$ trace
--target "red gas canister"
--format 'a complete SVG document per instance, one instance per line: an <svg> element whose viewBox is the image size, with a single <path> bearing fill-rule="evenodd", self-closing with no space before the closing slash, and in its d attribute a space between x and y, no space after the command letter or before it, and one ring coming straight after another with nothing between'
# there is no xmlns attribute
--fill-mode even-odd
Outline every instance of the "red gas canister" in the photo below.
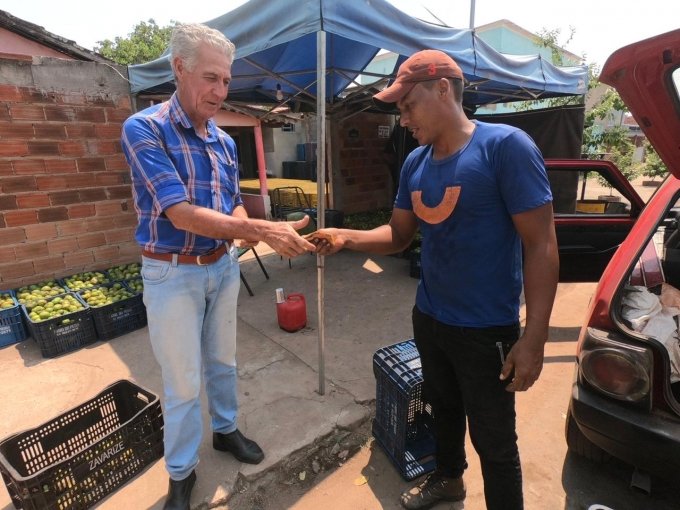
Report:
<svg viewBox="0 0 680 510"><path fill-rule="evenodd" d="M295 332L305 327L307 322L306 309L306 302L303 294L299 293L292 293L287 296L281 301L277 288L277 317L280 328L289 332Z"/></svg>

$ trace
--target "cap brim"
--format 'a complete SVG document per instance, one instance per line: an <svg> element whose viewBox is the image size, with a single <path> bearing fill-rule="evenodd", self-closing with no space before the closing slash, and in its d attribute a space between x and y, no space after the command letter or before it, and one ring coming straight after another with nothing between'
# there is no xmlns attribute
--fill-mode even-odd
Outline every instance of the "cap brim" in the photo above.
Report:
<svg viewBox="0 0 680 510"><path fill-rule="evenodd" d="M405 82L395 81L392 85L373 96L374 103L381 109L388 110L395 108L397 102L403 98L412 90L416 83L414 82Z"/></svg>

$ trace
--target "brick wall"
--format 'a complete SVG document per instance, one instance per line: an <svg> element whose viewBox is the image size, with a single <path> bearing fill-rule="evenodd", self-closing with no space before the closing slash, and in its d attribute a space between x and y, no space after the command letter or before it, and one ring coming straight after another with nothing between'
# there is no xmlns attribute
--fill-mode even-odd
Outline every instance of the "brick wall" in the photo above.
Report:
<svg viewBox="0 0 680 510"><path fill-rule="evenodd" d="M389 139L379 136L379 126L391 126L391 116L371 113L361 113L353 116L333 126L332 140L333 184L334 208L341 210L346 214L373 210L392 206L392 186L387 154L384 150Z"/></svg>
<svg viewBox="0 0 680 510"><path fill-rule="evenodd" d="M106 268L116 264L139 260L139 249L133 239L136 217L132 203L129 169L122 153L119 139L122 123L131 113L128 85L122 75L126 69L95 63L36 57L24 60L0 59L0 217L0 289L8 289L50 278L58 278L82 271Z"/></svg>

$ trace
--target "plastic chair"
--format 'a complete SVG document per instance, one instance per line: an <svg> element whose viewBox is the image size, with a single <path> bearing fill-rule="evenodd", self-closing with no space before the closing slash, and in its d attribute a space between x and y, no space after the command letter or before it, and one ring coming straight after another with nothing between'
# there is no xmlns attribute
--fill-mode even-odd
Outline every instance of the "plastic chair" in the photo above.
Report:
<svg viewBox="0 0 680 510"><path fill-rule="evenodd" d="M252 251L259 265L267 280L269 279L269 275L265 268L254 247L249 247L245 248L238 248L238 258L240 259L242 255L243 255L249 251ZM244 275L242 271L240 271L240 277L250 296L254 296L254 294Z"/></svg>

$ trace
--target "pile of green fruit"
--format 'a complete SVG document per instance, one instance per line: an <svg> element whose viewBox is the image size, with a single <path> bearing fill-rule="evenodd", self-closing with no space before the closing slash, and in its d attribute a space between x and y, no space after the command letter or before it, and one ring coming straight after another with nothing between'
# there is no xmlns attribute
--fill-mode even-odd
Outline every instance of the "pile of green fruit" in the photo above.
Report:
<svg viewBox="0 0 680 510"><path fill-rule="evenodd" d="M83 289L90 288L99 285L109 283L110 279L102 272L97 271L95 272L86 272L75 274L64 279L67 286L74 291L79 291Z"/></svg>
<svg viewBox="0 0 680 510"><path fill-rule="evenodd" d="M134 278L139 277L141 272L141 266L138 262L134 262L134 263L118 265L110 268L107 271L112 280L126 280Z"/></svg>
<svg viewBox="0 0 680 510"><path fill-rule="evenodd" d="M100 307L114 303L135 296L135 292L129 290L119 283L115 283L110 286L103 286L91 289L80 291L80 295L88 304L92 308Z"/></svg>
<svg viewBox="0 0 680 510"><path fill-rule="evenodd" d="M144 286L143 284L143 280L140 276L140 278L135 278L131 280L127 280L126 283L128 287L132 289L138 293L143 293Z"/></svg>
<svg viewBox="0 0 680 510"><path fill-rule="evenodd" d="M39 299L30 305L26 305L27 312L29 317L32 322L40 322L73 313L84 309L83 305L76 297L71 294L45 299ZM68 324L72 321L66 317L60 324L64 325Z"/></svg>
<svg viewBox="0 0 680 510"><path fill-rule="evenodd" d="M2 293L0 296L0 309L8 309L13 307L16 306L16 303L12 296L8 293Z"/></svg>
<svg viewBox="0 0 680 510"><path fill-rule="evenodd" d="M48 280L39 283L19 288L16 292L17 299L19 303L27 306L27 308L32 308L37 300L42 300L66 293L66 290L54 280Z"/></svg>

